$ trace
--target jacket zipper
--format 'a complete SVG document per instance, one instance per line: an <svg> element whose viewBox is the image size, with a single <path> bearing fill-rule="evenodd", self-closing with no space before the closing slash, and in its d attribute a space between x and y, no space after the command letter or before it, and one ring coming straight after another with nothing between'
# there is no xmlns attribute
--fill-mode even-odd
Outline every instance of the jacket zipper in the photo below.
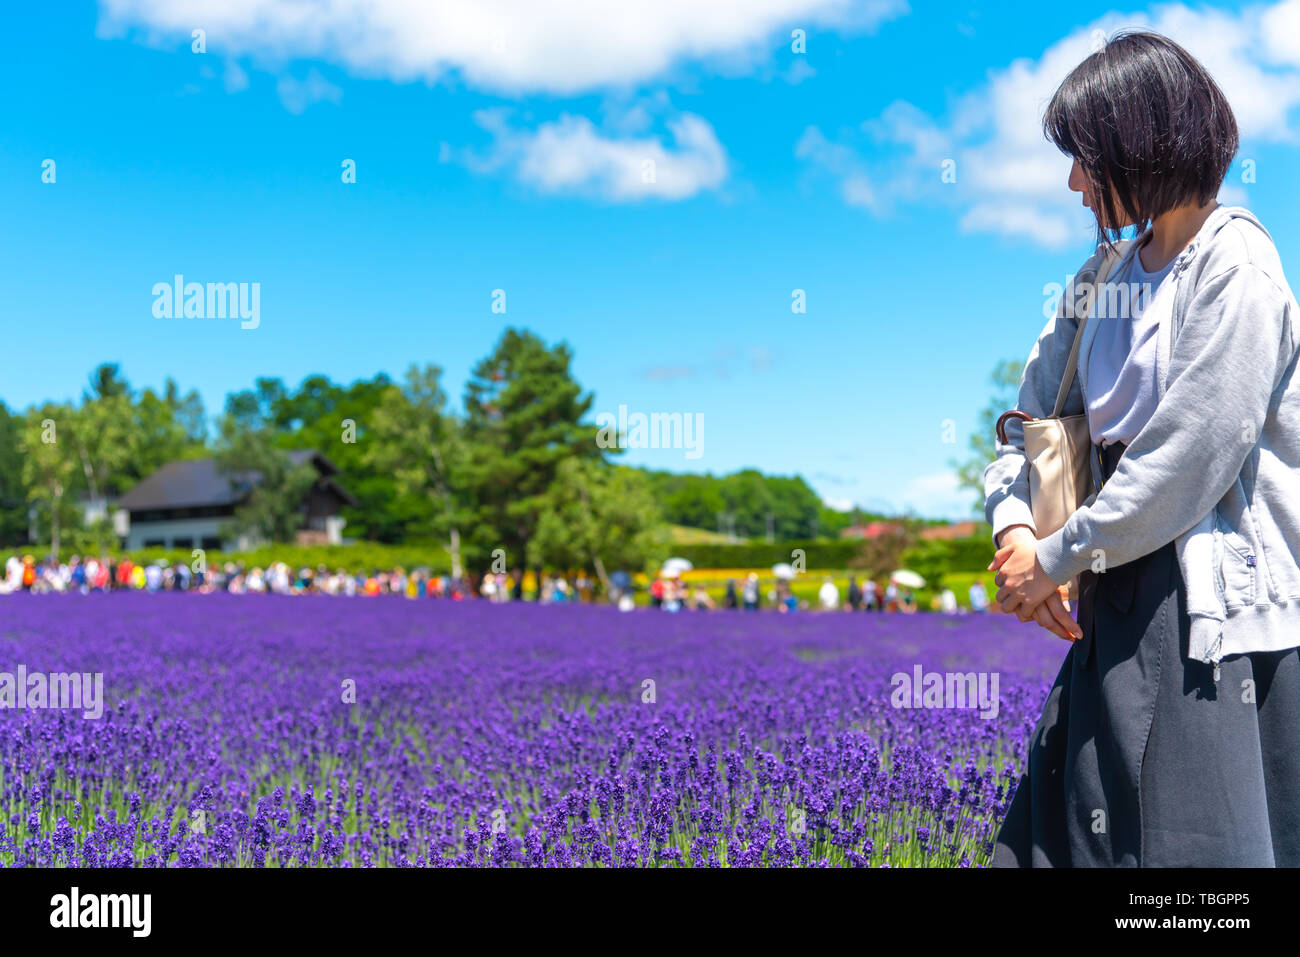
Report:
<svg viewBox="0 0 1300 957"><path fill-rule="evenodd" d="M1226 610L1226 583L1223 571L1223 547L1222 534L1216 523L1214 530L1215 557L1215 582L1222 605ZM1163 398L1169 366L1172 362L1175 347L1177 330L1174 329L1174 317L1178 310L1171 308L1168 320L1169 324L1168 349L1164 374L1159 380L1159 395ZM1189 267L1192 260L1198 252L1199 238L1194 238L1188 246L1178 257L1171 277L1176 283ZM1209 662L1213 667L1213 680L1216 684L1221 678L1221 668L1223 636L1223 623L1220 621L1218 634L1208 653ZM1178 291L1185 292L1181 285Z"/></svg>
<svg viewBox="0 0 1300 957"><path fill-rule="evenodd" d="M1217 516L1213 528L1215 575L1215 584L1221 604L1226 609L1227 602L1226 595L1226 579L1223 569L1225 549L1222 532L1218 527ZM1213 667L1213 680L1216 684L1221 677L1220 663L1222 659L1223 623L1220 621L1217 637L1208 654L1209 662Z"/></svg>

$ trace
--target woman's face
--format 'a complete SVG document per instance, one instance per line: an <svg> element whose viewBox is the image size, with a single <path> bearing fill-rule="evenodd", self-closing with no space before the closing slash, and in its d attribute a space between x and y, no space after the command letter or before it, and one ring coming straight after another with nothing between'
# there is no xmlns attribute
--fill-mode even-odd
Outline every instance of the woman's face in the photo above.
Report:
<svg viewBox="0 0 1300 957"><path fill-rule="evenodd" d="M1074 157L1067 185L1070 190L1082 193L1082 204L1093 211L1100 218L1104 215L1104 211L1099 208L1090 183L1078 159ZM1112 189L1111 207L1118 215L1123 216L1123 209ZM1123 228L1131 223L1126 223L1111 228Z"/></svg>
<svg viewBox="0 0 1300 957"><path fill-rule="evenodd" d="M1085 207L1094 208L1091 196L1091 189L1086 176L1078 159L1074 157L1068 181L1068 186L1071 191L1081 192L1082 196L1082 202Z"/></svg>

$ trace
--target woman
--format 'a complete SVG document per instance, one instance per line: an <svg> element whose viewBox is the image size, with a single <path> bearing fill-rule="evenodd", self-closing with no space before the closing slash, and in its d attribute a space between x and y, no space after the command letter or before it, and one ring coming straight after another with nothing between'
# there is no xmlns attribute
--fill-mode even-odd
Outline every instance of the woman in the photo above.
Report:
<svg viewBox="0 0 1300 957"><path fill-rule="evenodd" d="M985 475L988 518L994 529L997 603L1073 642L1029 744L1028 762L995 845L995 866L1300 866L1300 507L1300 384L1295 383L1297 307L1269 235L1248 211L1219 205L1215 198L1237 148L1237 126L1224 96L1200 63L1166 37L1138 32L1117 37L1071 72L1048 106L1044 123L1047 136L1074 161L1068 185L1096 215L1101 245L1079 272L1027 360L1017 408L1035 418L1050 414L1083 307L1091 306L1064 415L1086 412L1096 454L1092 462L1095 492L1061 529L1038 540L1033 529L1021 424L1014 420ZM1063 586L1079 575L1078 624L1069 617ZM1088 294L1103 263L1111 266L1110 281ZM1135 240L1117 241L1126 227L1135 227Z"/></svg>

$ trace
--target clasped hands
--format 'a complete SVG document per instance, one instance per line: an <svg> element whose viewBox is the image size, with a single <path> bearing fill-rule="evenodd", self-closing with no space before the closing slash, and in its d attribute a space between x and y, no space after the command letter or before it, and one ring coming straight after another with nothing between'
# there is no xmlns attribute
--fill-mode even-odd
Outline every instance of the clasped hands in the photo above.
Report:
<svg viewBox="0 0 1300 957"><path fill-rule="evenodd" d="M987 569L996 571L995 582L999 587L996 600L1003 611L1016 614L1021 621L1034 621L1064 640L1073 641L1082 637L1082 630L1069 614L1068 584L1059 586L1048 577L1038 562L1036 536L1026 525L1011 526L1002 533L1001 544Z"/></svg>

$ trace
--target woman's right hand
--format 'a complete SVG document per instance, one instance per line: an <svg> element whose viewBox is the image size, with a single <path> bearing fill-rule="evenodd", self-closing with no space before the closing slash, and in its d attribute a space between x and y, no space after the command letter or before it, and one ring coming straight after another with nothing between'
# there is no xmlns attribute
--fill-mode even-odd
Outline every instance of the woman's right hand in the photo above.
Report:
<svg viewBox="0 0 1300 957"><path fill-rule="evenodd" d="M1039 625L1064 640L1074 642L1083 636L1079 626L1069 615L1069 585L1058 586L1056 594L1050 596L1034 609L1033 618ZM1027 537L1031 540L1036 540L1033 532L1027 525L1008 526L998 537L997 545L1001 546L1012 544L1019 537Z"/></svg>
<svg viewBox="0 0 1300 957"><path fill-rule="evenodd" d="M1082 637L1079 627L1069 615L1069 585L1059 586L1057 593L1050 597L1035 609L1034 619L1037 623L1062 639L1072 642Z"/></svg>

